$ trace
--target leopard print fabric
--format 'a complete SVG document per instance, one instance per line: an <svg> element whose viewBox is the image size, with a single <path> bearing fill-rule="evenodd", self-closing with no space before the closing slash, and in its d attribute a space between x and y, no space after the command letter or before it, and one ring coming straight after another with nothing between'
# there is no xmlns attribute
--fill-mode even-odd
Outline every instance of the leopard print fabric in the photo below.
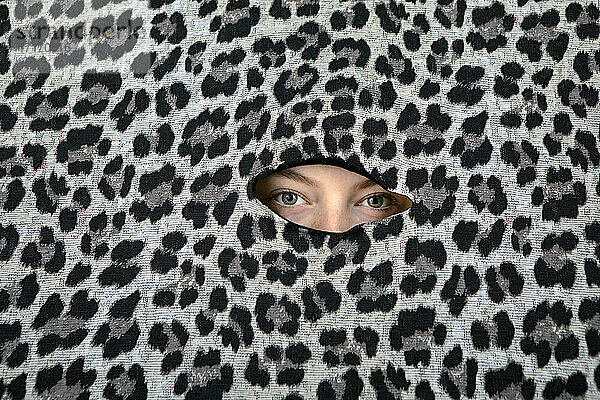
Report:
<svg viewBox="0 0 600 400"><path fill-rule="evenodd" d="M600 11L595 1L520 0L496 1L154 0L130 2L121 0L15 0L0 4L0 399L338 399L600 399L600 104ZM356 171L413 200L413 206L405 212L337 234L307 229L285 220L258 201L252 184L270 172L309 161L333 163Z"/></svg>

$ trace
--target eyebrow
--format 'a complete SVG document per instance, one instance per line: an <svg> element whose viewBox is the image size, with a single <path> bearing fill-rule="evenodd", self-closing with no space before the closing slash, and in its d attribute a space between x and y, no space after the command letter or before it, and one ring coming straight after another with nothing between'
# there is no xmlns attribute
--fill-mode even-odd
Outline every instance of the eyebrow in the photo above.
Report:
<svg viewBox="0 0 600 400"><path fill-rule="evenodd" d="M315 181L308 177L297 172L288 170L285 170L275 173L275 175L280 175L298 182L306 184L310 186L316 187L319 185ZM370 187L378 185L378 184L371 180L367 178L362 181L355 184L353 189L356 191L364 190Z"/></svg>

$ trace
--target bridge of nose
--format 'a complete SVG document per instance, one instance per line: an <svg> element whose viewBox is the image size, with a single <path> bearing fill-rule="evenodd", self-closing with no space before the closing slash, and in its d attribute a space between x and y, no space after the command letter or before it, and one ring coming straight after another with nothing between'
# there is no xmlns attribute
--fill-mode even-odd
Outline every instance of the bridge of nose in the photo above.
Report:
<svg viewBox="0 0 600 400"><path fill-rule="evenodd" d="M357 224L346 204L339 202L332 204L322 205L320 211L316 212L313 218L313 226L317 227L317 229L328 231L343 232Z"/></svg>

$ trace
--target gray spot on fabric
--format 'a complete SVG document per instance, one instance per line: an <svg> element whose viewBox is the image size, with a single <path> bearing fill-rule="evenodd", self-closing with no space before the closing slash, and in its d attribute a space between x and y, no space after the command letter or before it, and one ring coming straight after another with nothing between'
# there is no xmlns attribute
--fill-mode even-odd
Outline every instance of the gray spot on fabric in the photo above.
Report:
<svg viewBox="0 0 600 400"><path fill-rule="evenodd" d="M423 279L430 275L435 274L436 268L432 261L423 255L419 255L415 261L413 265L414 270L414 274L421 279Z"/></svg>
<svg viewBox="0 0 600 400"><path fill-rule="evenodd" d="M88 90L86 98L93 104L97 104L99 101L110 98L110 94L107 88L103 84L97 83Z"/></svg>
<svg viewBox="0 0 600 400"><path fill-rule="evenodd" d="M116 378L112 380L110 380L110 384L114 386L116 390L116 392L120 394L125 398L129 397L133 390L134 386L134 381L130 380L127 373L123 373Z"/></svg>
<svg viewBox="0 0 600 400"><path fill-rule="evenodd" d="M494 266L495 271L496 269L497 282L501 289L503 293L510 293L510 280L503 275L500 274L500 270L499 266Z"/></svg>
<svg viewBox="0 0 600 400"><path fill-rule="evenodd" d="M280 256L275 262L271 264L273 266L282 271L294 270L297 268L293 265L288 264L285 260L283 260Z"/></svg>
<svg viewBox="0 0 600 400"><path fill-rule="evenodd" d="M312 74L304 74L301 76L298 75L297 71L294 71L290 76L288 80L285 82L284 86L286 89L295 88L300 88L312 79Z"/></svg>
<svg viewBox="0 0 600 400"><path fill-rule="evenodd" d="M406 137L409 139L418 139L426 143L431 141L435 139L442 138L441 132L427 125L413 125L405 131Z"/></svg>
<svg viewBox="0 0 600 400"><path fill-rule="evenodd" d="M551 200L560 199L567 194L573 194L574 192L571 182L554 182L552 183L548 183L544 189L545 195L544 197Z"/></svg>
<svg viewBox="0 0 600 400"><path fill-rule="evenodd" d="M165 98L166 101L172 108L176 108L177 97L172 93L169 91L167 91Z"/></svg>
<svg viewBox="0 0 600 400"><path fill-rule="evenodd" d="M205 386L209 380L218 380L221 378L220 367L218 364L213 366L204 366L200 368L194 368L190 375L188 373L188 379L189 387L200 386Z"/></svg>
<svg viewBox="0 0 600 400"><path fill-rule="evenodd" d="M502 391L501 394L500 394L495 397L499 400L523 400L524 398L522 395L521 390L521 386L518 384L511 384Z"/></svg>
<svg viewBox="0 0 600 400"><path fill-rule="evenodd" d="M148 207L153 208L160 206L167 200L172 200L173 196L171 190L172 182L162 182L159 186L147 193L144 197Z"/></svg>
<svg viewBox="0 0 600 400"><path fill-rule="evenodd" d="M48 99L44 99L44 100L37 108L35 116L39 118L42 118L48 120L60 113L58 111L58 110L52 107L47 100Z"/></svg>
<svg viewBox="0 0 600 400"><path fill-rule="evenodd" d="M118 4L119 4L127 0L92 0L92 5L93 9L98 9L103 7L109 3Z"/></svg>
<svg viewBox="0 0 600 400"><path fill-rule="evenodd" d="M6 186L0 188L0 207L4 204L8 196L9 191L8 190L6 187ZM2 246L1 242L0 244L0 248Z"/></svg>
<svg viewBox="0 0 600 400"><path fill-rule="evenodd" d="M28 85L32 85L35 80L37 79L40 74L49 74L51 69L50 65L44 56L38 58L31 56L16 63L13 67L13 76L18 80L22 79L26 80Z"/></svg>
<svg viewBox="0 0 600 400"><path fill-rule="evenodd" d="M202 125L197 127L193 134L185 140L189 141L190 145L193 146L201 142L207 147L220 137L223 133L222 128L215 129L209 122L206 122Z"/></svg>
<svg viewBox="0 0 600 400"><path fill-rule="evenodd" d="M338 256L339 254L343 254L348 257L352 257L358 250L358 243L351 241L346 240L342 240L334 246L331 250L331 258Z"/></svg>
<svg viewBox="0 0 600 400"><path fill-rule="evenodd" d="M317 33L314 34L300 33L297 35L305 40L305 44L303 46L304 48L315 45L318 41L318 37L319 33L323 32L322 26L318 25L317 29L318 29Z"/></svg>
<svg viewBox="0 0 600 400"><path fill-rule="evenodd" d="M367 296L365 297L370 297L371 299L375 299L380 296L384 292L383 287L375 285L375 283L370 278L366 278L364 282L362 283L361 288L360 296L362 297Z"/></svg>
<svg viewBox="0 0 600 400"><path fill-rule="evenodd" d="M241 124L249 126L254 132L260 123L260 119L261 113L256 111L251 111L248 115L241 120ZM296 114L291 114L294 115ZM300 117L295 117L298 118Z"/></svg>
<svg viewBox="0 0 600 400"><path fill-rule="evenodd" d="M565 264L567 260L566 253L557 243L551 249L543 254L542 259L550 266L556 270L561 269Z"/></svg>
<svg viewBox="0 0 600 400"><path fill-rule="evenodd" d="M110 186L114 188L121 188L123 184L124 180L124 173L122 169L119 174L104 175L106 178Z"/></svg>
<svg viewBox="0 0 600 400"><path fill-rule="evenodd" d="M58 202L59 197L46 183L45 186L46 186L46 190L45 190L52 203L55 204Z"/></svg>
<svg viewBox="0 0 600 400"><path fill-rule="evenodd" d="M494 190L490 189L487 185L487 184L483 182L478 185L472 189L475 193L478 198L486 204L489 204L493 202L495 197Z"/></svg>
<svg viewBox="0 0 600 400"><path fill-rule="evenodd" d="M40 394L41 398L45 399L58 400L71 400L77 398L82 391L82 387L78 384L71 386L66 386L66 379L62 379L49 389L45 391Z"/></svg>
<svg viewBox="0 0 600 400"><path fill-rule="evenodd" d="M143 22L141 17L131 19L132 10L130 9L121 14L115 24L113 15L94 20L93 25L93 31L98 43L92 47L92 52L99 60L103 60L109 57L114 60L118 59L135 47L137 40L135 33L142 26ZM111 26L110 32L106 29Z"/></svg>
<svg viewBox="0 0 600 400"><path fill-rule="evenodd" d="M197 65L202 64L201 59L204 53L205 52L201 51L195 54L188 54L188 58L190 59L191 65L191 70L193 71ZM275 60L275 56L274 55L271 59L271 60L273 64Z"/></svg>
<svg viewBox="0 0 600 400"><path fill-rule="evenodd" d="M458 281L457 284L455 291L458 294L464 294L466 290L466 286L464 278L464 273L461 273ZM461 272L465 272L464 271L461 267Z"/></svg>
<svg viewBox="0 0 600 400"><path fill-rule="evenodd" d="M14 166L18 166L23 164L23 157L20 156L16 154L15 156L5 160L1 161L0 160L0 165L8 171L9 170Z"/></svg>
<svg viewBox="0 0 600 400"><path fill-rule="evenodd" d="M373 142L374 147L377 148L381 148L384 144L387 139L387 136L377 136Z"/></svg>
<svg viewBox="0 0 600 400"><path fill-rule="evenodd" d="M343 136L348 132L348 129L342 128L340 127L327 132L329 134L334 137L334 138L339 139Z"/></svg>
<svg viewBox="0 0 600 400"><path fill-rule="evenodd" d="M585 106L586 102L581 95L578 89L574 87L574 89L570 91L568 96L569 102L572 105L581 105Z"/></svg>
<svg viewBox="0 0 600 400"><path fill-rule="evenodd" d="M19 338L15 338L15 339L8 341L4 341L3 345L1 346L0 347L0 357L4 360L13 352L20 343L19 342Z"/></svg>
<svg viewBox="0 0 600 400"><path fill-rule="evenodd" d="M547 315L546 318L538 322L534 331L530 333L536 343L538 343L543 340L547 340L553 349L559 341L569 333L568 329L563 326L557 327L553 320Z"/></svg>
<svg viewBox="0 0 600 400"><path fill-rule="evenodd" d="M234 24L238 21L244 18L250 18L250 11L249 7L243 7L245 8L226 11L222 16L222 22L224 25L229 24Z"/></svg>
<svg viewBox="0 0 600 400"><path fill-rule="evenodd" d="M97 156L97 152L95 147L86 146L75 150L68 151L69 155L68 162L70 163L78 161L93 161Z"/></svg>
<svg viewBox="0 0 600 400"><path fill-rule="evenodd" d="M153 66L152 57L152 53L148 52L142 52L137 55L131 64L130 69L134 74L139 74L144 75L148 73Z"/></svg>
<svg viewBox="0 0 600 400"><path fill-rule="evenodd" d="M422 350L431 349L433 344L433 339L430 332L426 331L420 331L416 330L414 334L409 337L403 337L402 340L403 345L402 348L404 350L409 350L413 349L418 350Z"/></svg>
<svg viewBox="0 0 600 400"><path fill-rule="evenodd" d="M519 168L522 168L534 165L531 159L523 149L521 144L519 143L515 145L515 149L519 154ZM561 140L559 139L563 136L560 134L556 134L553 131L549 134L557 140Z"/></svg>
<svg viewBox="0 0 600 400"><path fill-rule="evenodd" d="M28 14L29 17L33 17L37 16L42 9L43 5L41 1L37 0L18 0L15 5L14 14L15 18L21 20L25 18Z"/></svg>
<svg viewBox="0 0 600 400"><path fill-rule="evenodd" d="M318 293L315 286L311 288L312 294L313 294L312 299L317 305L320 310L327 310L326 303L325 299L321 298L318 294Z"/></svg>
<svg viewBox="0 0 600 400"><path fill-rule="evenodd" d="M393 397L395 399L399 400L403 400L403 395L402 397L403 392L401 389L396 387L395 384L390 384L392 385L386 385L386 387L389 392ZM404 393L405 395L407 394L405 393Z"/></svg>
<svg viewBox="0 0 600 400"><path fill-rule="evenodd" d="M230 263L228 267L228 275L231 276L243 276L243 270L241 267L241 262L238 254L235 257Z"/></svg>
<svg viewBox="0 0 600 400"><path fill-rule="evenodd" d="M389 17L393 24L397 26L401 26L402 22L402 19L398 18L394 12L389 12L389 6L386 6L387 11L388 9L387 16L388 17Z"/></svg>
<svg viewBox="0 0 600 400"><path fill-rule="evenodd" d="M270 61L270 65L275 65L276 61L280 55L276 53L276 52L272 50L268 50L267 52L263 53L263 57L264 56L268 57ZM199 54L201 54L200 52Z"/></svg>
<svg viewBox="0 0 600 400"><path fill-rule="evenodd" d="M599 332L600 330L600 314L595 314L593 317L593 318L583 321L582 319L582 321L586 326L586 327L598 330Z"/></svg>
<svg viewBox="0 0 600 400"><path fill-rule="evenodd" d="M53 5L50 7L49 11L53 18L57 18L64 13L70 18L74 18L81 14L84 8L84 1L80 0L55 0Z"/></svg>
<svg viewBox="0 0 600 400"><path fill-rule="evenodd" d="M530 39L536 40L543 43L546 43L551 40L555 39L558 35L556 27L548 27L541 25L543 24L538 24L535 28L528 30L524 32L524 36Z"/></svg>
<svg viewBox="0 0 600 400"><path fill-rule="evenodd" d="M256 177L259 173L263 172L263 168L260 163L260 160L256 159L253 164L249 173L249 176L254 177Z"/></svg>
<svg viewBox="0 0 600 400"><path fill-rule="evenodd" d="M228 322L227 327L231 328L235 331L238 336L238 337L242 338L243 336L243 332L241 327L237 322L232 319L231 314L230 314Z"/></svg>
<svg viewBox="0 0 600 400"><path fill-rule="evenodd" d="M162 35L167 37L169 36L173 33L175 32L175 28L169 19L168 18L158 23L153 25L159 30L161 36Z"/></svg>
<svg viewBox="0 0 600 400"><path fill-rule="evenodd" d="M519 231L514 231L513 229L513 234L514 234L520 239L518 240L523 240L528 236L530 229L531 228L527 227Z"/></svg>
<svg viewBox="0 0 600 400"><path fill-rule="evenodd" d="M514 110L517 114L524 113L529 113L534 111L534 106L532 102L530 101L526 101L519 107Z"/></svg>
<svg viewBox="0 0 600 400"><path fill-rule="evenodd" d="M345 385L345 383L341 377L337 377L339 378L332 379L328 379L330 384L335 391L336 395L339 393L344 393ZM341 400L341 396L340 399Z"/></svg>
<svg viewBox="0 0 600 400"><path fill-rule="evenodd" d="M36 79L38 75L38 71L36 69L27 67L28 66L22 66L18 72L17 72L16 68L13 68L13 74L16 80L26 80L28 85L31 85Z"/></svg>
<svg viewBox="0 0 600 400"><path fill-rule="evenodd" d="M234 70L233 65L227 61L225 61L218 66L213 66L211 71L211 75L218 81L222 83L226 81L231 75Z"/></svg>
<svg viewBox="0 0 600 400"><path fill-rule="evenodd" d="M462 393L466 392L467 377L466 373L466 369L463 364L451 369L444 368L444 370L448 372L449 375L459 389L461 394Z"/></svg>
<svg viewBox="0 0 600 400"><path fill-rule="evenodd" d="M579 149L584 155L584 157L588 160L590 160L590 153L589 149L584 146L580 141L577 141L576 140L574 149ZM591 162L589 162L589 164L594 164Z"/></svg>
<svg viewBox="0 0 600 400"><path fill-rule="evenodd" d="M127 105L125 112L125 114L133 114L135 109L135 95L131 97L131 98Z"/></svg>
<svg viewBox="0 0 600 400"><path fill-rule="evenodd" d="M472 150L478 148L484 142L487 137L483 135L465 134L464 133L463 138L466 148Z"/></svg>
<svg viewBox="0 0 600 400"><path fill-rule="evenodd" d="M451 24L455 24L458 18L457 2L451 2L447 4L441 4L439 3L435 6L443 10L443 15L444 15L453 23Z"/></svg>
<svg viewBox="0 0 600 400"><path fill-rule="evenodd" d="M483 36L485 40L490 40L495 38L499 35L504 33L503 20L502 18L496 18L480 26L478 32Z"/></svg>
<svg viewBox="0 0 600 400"><path fill-rule="evenodd" d="M348 86L344 85L343 87L339 88L331 93L332 96L342 96L353 97L356 91L352 88Z"/></svg>
<svg viewBox="0 0 600 400"><path fill-rule="evenodd" d="M591 58L593 59L590 59L590 68L591 70L597 72L595 71L600 71L600 63L597 62L595 58Z"/></svg>
<svg viewBox="0 0 600 400"><path fill-rule="evenodd" d="M314 4L318 4L319 1L317 0L294 0L296 4L297 8L300 8L301 6Z"/></svg>
<svg viewBox="0 0 600 400"><path fill-rule="evenodd" d="M207 308L206 310L203 310L203 312L207 318L214 319L218 313L219 312L215 309L211 308Z"/></svg>
<svg viewBox="0 0 600 400"><path fill-rule="evenodd" d="M70 52L67 50L67 51L57 55L54 62L54 67L61 69L69 65L78 65L82 63L85 56L85 50L83 47L79 47L74 50ZM72 49L72 46L65 47L68 49Z"/></svg>
<svg viewBox="0 0 600 400"><path fill-rule="evenodd" d="M215 185L211 183L204 188L198 192L194 193L193 197L195 201L202 202L209 205L214 204L223 200L229 195L229 192L223 190L223 187Z"/></svg>
<svg viewBox="0 0 600 400"><path fill-rule="evenodd" d="M424 186L414 191L415 195L415 202L418 202L422 200L424 205L430 210L441 208L441 207L447 196L447 193L445 189L436 189L432 188L431 183L427 182Z"/></svg>
<svg viewBox="0 0 600 400"><path fill-rule="evenodd" d="M498 327L493 321L493 316L489 315L487 315L481 322L485 329L489 334L491 343L496 346L498 346Z"/></svg>
<svg viewBox="0 0 600 400"><path fill-rule="evenodd" d="M486 238L489 237L490 232L493 226L494 225L490 225L488 228L483 231L479 231L476 235L472 243L478 243L482 238ZM461 278L462 280L462 275Z"/></svg>
<svg viewBox="0 0 600 400"><path fill-rule="evenodd" d="M563 138L563 134L559 132L554 131L550 131L546 134L556 141L557 141L561 142L559 141Z"/></svg>
<svg viewBox="0 0 600 400"><path fill-rule="evenodd" d="M56 243L51 243L53 244L38 244L37 248L42 257L42 258L41 262L43 266L45 264L54 256L56 248Z"/></svg>
<svg viewBox="0 0 600 400"><path fill-rule="evenodd" d="M251 226L252 231L251 235L255 238L260 238L261 236L261 232L255 220L253 220L252 227Z"/></svg>
<svg viewBox="0 0 600 400"><path fill-rule="evenodd" d="M179 341L172 331L170 327L171 326L164 326L168 332L164 332L166 333L168 337L167 344L163 353L167 354L177 350L183 349Z"/></svg>
<svg viewBox="0 0 600 400"><path fill-rule="evenodd" d="M101 242L103 238L110 235L110 233L107 235L104 231L104 230L97 232L89 230L88 233L90 236L90 248L94 248ZM118 232L119 231L114 231L113 234Z"/></svg>
<svg viewBox="0 0 600 400"><path fill-rule="evenodd" d="M274 322L275 326L279 326L284 323L290 321L291 319L288 314L285 310L283 305L277 303L269 308L266 314L266 318L271 320Z"/></svg>
<svg viewBox="0 0 600 400"><path fill-rule="evenodd" d="M360 55L360 50L356 49L345 48L335 53L337 59L342 58L346 58L350 61L349 62L351 65L356 63L356 61ZM313 42L316 42L316 39L314 39Z"/></svg>
<svg viewBox="0 0 600 400"><path fill-rule="evenodd" d="M135 324L135 320L131 321L131 319L115 318L111 318L109 323L110 325L110 337L119 337L123 335Z"/></svg>
<svg viewBox="0 0 600 400"><path fill-rule="evenodd" d="M52 319L40 328L44 334L49 334L53 333L57 334L63 338L72 332L78 329L86 327L86 321L81 319L72 317L73 316L65 315L64 316L57 318Z"/></svg>
<svg viewBox="0 0 600 400"><path fill-rule="evenodd" d="M403 59L390 58L392 57L388 58L388 62L392 67L393 73L392 71L393 76L400 76L404 71L406 67L406 61L407 60Z"/></svg>

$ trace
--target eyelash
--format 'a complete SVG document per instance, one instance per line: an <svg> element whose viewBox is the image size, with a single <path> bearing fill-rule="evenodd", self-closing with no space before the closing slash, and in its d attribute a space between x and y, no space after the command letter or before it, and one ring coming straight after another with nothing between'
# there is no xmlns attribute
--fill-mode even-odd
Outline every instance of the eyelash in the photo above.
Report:
<svg viewBox="0 0 600 400"><path fill-rule="evenodd" d="M385 197L389 200L390 204L386 207L377 208L373 207L367 207L374 210L378 212L386 212L397 203L397 199L382 192L378 193L371 194L358 201L361 203L368 199L372 197L380 196ZM307 201L304 197L294 191L290 190L286 190L284 191L280 191L276 193L272 194L272 201L282 194L292 193L303 199ZM293 205L287 205L282 203L278 203L286 207L293 207Z"/></svg>

